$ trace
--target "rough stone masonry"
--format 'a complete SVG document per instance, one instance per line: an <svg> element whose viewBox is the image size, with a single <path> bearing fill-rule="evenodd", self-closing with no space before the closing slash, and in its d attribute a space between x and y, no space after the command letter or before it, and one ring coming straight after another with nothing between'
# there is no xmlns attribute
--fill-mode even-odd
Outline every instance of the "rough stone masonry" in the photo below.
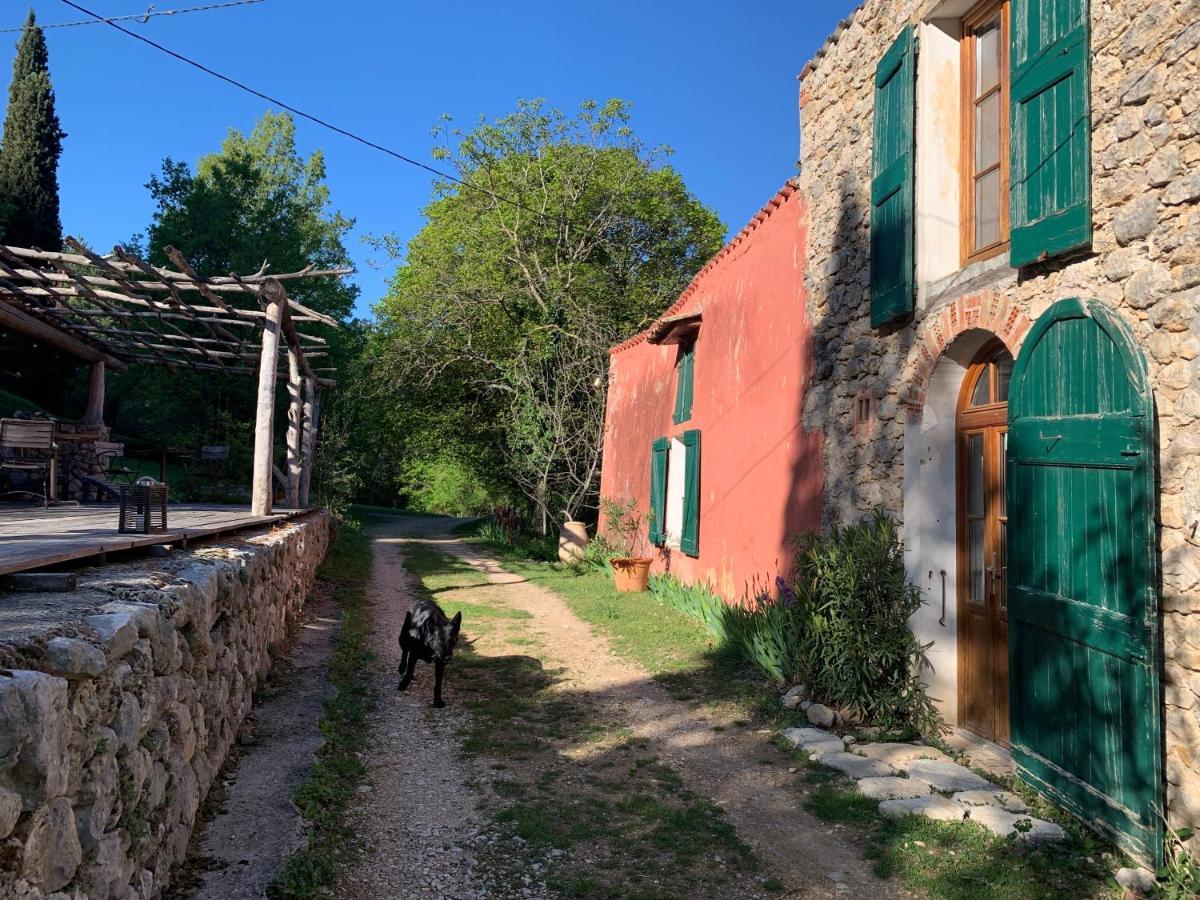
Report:
<svg viewBox="0 0 1200 900"><path fill-rule="evenodd" d="M199 808L223 762L251 705L257 682L271 664L271 652L298 619L330 540L329 516L316 512L279 528L230 543L178 554L176 558L126 567L104 567L85 574L80 585L98 601L68 622L21 630L17 639L0 642L0 897L10 900L108 900L144 900L160 896L186 852Z"/></svg>
<svg viewBox="0 0 1200 900"><path fill-rule="evenodd" d="M1094 233L1092 252L1015 271L1003 266L974 281L923 297L913 321L892 334L878 334L869 327L869 236L874 65L904 25L934 14L937 0L866 0L823 55L805 70L801 87L802 148L800 186L810 199L806 287L814 329L815 372L806 401L805 425L825 434L825 524L853 520L880 504L902 520L903 446L906 417L921 414L925 378L944 347L967 327L987 327L1016 350L1030 323L1059 298L1096 297L1117 311L1130 325L1148 361L1158 412L1160 539L1163 618L1167 800L1171 825L1200 827L1200 70L1200 0L1092 0L1091 7L1092 201ZM873 431L854 430L851 406L856 394L875 397L878 419Z"/></svg>

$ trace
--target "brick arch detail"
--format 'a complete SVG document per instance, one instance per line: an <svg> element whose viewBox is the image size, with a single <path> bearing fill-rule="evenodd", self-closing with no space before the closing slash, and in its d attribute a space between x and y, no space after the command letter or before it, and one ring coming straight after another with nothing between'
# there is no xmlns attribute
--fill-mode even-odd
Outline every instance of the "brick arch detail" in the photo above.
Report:
<svg viewBox="0 0 1200 900"><path fill-rule="evenodd" d="M1032 322L1024 311L1011 304L1006 298L992 291L986 291L957 298L926 316L917 326L917 338L910 355L911 380L901 399L909 415L919 417L926 401L926 392L935 367L946 348L960 335L970 330L981 329L992 333L1004 344L1015 358Z"/></svg>

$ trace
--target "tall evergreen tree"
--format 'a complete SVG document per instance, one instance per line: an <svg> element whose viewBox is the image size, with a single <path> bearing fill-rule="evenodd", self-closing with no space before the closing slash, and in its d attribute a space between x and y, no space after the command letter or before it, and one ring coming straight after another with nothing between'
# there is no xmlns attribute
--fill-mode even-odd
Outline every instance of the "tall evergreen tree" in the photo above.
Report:
<svg viewBox="0 0 1200 900"><path fill-rule="evenodd" d="M3 230L5 243L60 251L62 244L57 168L65 133L61 130L48 68L48 53L43 31L37 25L31 8L17 48L0 150L0 206L7 206Z"/></svg>

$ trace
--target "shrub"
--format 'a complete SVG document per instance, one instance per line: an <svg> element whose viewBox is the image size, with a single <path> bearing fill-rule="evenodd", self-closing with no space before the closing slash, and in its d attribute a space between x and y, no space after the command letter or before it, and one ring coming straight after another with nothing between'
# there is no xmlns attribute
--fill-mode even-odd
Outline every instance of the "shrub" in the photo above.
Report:
<svg viewBox="0 0 1200 900"><path fill-rule="evenodd" d="M827 536L808 534L797 541L795 587L778 578L776 595L763 591L750 602L728 604L704 585L684 585L667 575L651 576L650 588L657 600L701 620L719 641L730 646L776 684L803 680L815 700L849 710L868 723L894 729L932 730L939 718L918 677L927 663L924 650L908 627L908 620L921 604L919 592L906 580L902 548L894 522L882 512L857 525L835 530Z"/></svg>
<svg viewBox="0 0 1200 900"><path fill-rule="evenodd" d="M894 522L881 511L858 525L835 529L827 536L808 534L797 542L795 585L797 599L794 607L800 645L798 678L805 682L816 699L851 710L868 722L890 728L912 726L927 731L935 726L939 717L918 676L928 664L924 648L907 625L922 603L919 591L907 581L903 560L903 548Z"/></svg>

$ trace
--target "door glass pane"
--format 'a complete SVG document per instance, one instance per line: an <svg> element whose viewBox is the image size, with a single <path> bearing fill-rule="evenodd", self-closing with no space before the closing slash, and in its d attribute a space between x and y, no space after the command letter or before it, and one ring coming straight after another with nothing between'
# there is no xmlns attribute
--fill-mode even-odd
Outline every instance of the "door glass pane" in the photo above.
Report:
<svg viewBox="0 0 1200 900"><path fill-rule="evenodd" d="M1000 81L1001 71L1001 61L1000 22L997 16L977 30L975 51L976 75L975 96L977 97L996 85Z"/></svg>
<svg viewBox="0 0 1200 900"><path fill-rule="evenodd" d="M997 243L1000 239L1000 204L1001 182L999 169L995 169L975 181L975 249L981 249Z"/></svg>
<svg viewBox="0 0 1200 900"><path fill-rule="evenodd" d="M972 391L970 406L981 406L990 403L990 366L982 369Z"/></svg>
<svg viewBox="0 0 1200 900"><path fill-rule="evenodd" d="M999 524L999 545L998 549L1000 604L1002 610L1007 608L1007 568L1006 545L1006 522L1002 520Z"/></svg>
<svg viewBox="0 0 1200 900"><path fill-rule="evenodd" d="M981 517L984 513L984 442L982 434L969 435L967 451L968 499L968 515Z"/></svg>
<svg viewBox="0 0 1200 900"><path fill-rule="evenodd" d="M976 106L975 131L975 172L980 172L997 164L1000 160L1000 136L1001 132L1000 113L1000 92L994 92Z"/></svg>
<svg viewBox="0 0 1200 900"><path fill-rule="evenodd" d="M1001 517L1007 517L1007 497L1006 493L1007 463L1007 447L1008 437L1007 432L1003 432L999 435L1000 445L999 474L1000 512Z"/></svg>
<svg viewBox="0 0 1200 900"><path fill-rule="evenodd" d="M1007 402L1009 387L1013 366L1013 361L1012 357L1006 354L996 361L996 381L997 393L996 402Z"/></svg>
<svg viewBox="0 0 1200 900"><path fill-rule="evenodd" d="M984 523L983 519L971 519L968 524L968 548L969 582L968 599L972 602L981 604L986 602L984 591Z"/></svg>

